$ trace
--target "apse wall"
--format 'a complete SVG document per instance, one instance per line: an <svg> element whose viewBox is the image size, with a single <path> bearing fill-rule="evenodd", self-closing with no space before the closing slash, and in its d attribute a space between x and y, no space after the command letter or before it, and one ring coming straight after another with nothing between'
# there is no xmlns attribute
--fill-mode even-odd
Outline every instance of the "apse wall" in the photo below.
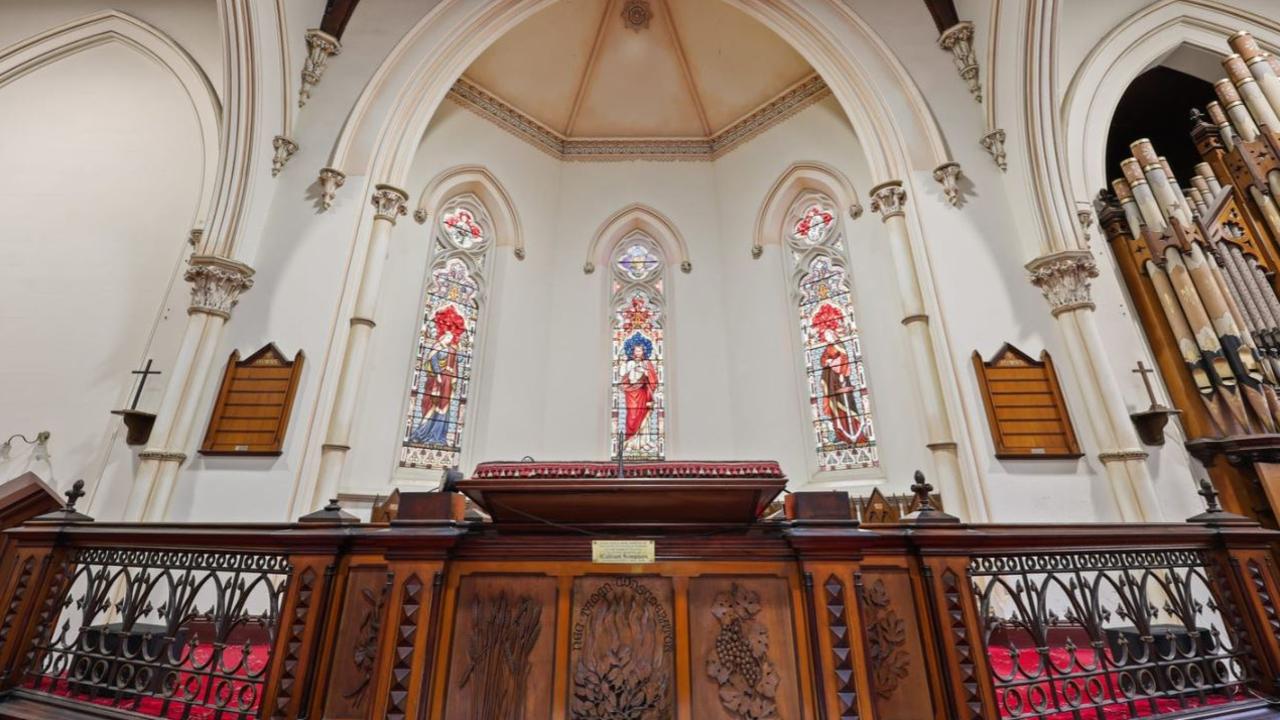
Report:
<svg viewBox="0 0 1280 720"><path fill-rule="evenodd" d="M601 459L608 455L608 397L609 375L607 268L586 275L582 269L596 231L611 214L637 202L669 218L688 243L692 273L679 272L679 258L668 257L668 458L763 458L779 460L798 486L813 478L811 417L796 345L796 319L777 245L754 261L750 253L757 213L773 183L796 161L823 161L836 166L864 191L868 184L855 137L835 102L829 99L812 106L713 162L559 162L466 110L445 102L426 134L414 164L411 206L430 179L457 164L487 167L510 194L523 226L527 258L518 261L503 237L493 252L488 303L481 321L479 356L464 435L463 468L485 459ZM436 482L434 474L397 469L397 454L407 402L432 223L420 226L404 219L395 230L347 476L347 492L386 493L390 477L399 483ZM889 475L900 490L926 454L914 386L901 359L904 348L892 272L877 217L845 222L854 251L852 270L882 454L882 469L815 479L874 483Z"/></svg>

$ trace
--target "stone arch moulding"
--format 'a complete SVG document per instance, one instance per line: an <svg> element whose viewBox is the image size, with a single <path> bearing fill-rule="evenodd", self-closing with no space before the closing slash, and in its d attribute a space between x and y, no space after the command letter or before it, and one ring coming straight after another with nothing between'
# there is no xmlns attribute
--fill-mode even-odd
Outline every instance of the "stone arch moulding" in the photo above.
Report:
<svg viewBox="0 0 1280 720"><path fill-rule="evenodd" d="M903 179L912 167L931 169L950 159L942 136L918 87L886 44L859 16L838 0L725 0L787 40L822 76L854 125L875 178ZM458 0L442 0L393 48L356 103L333 150L329 166L350 176L365 175L368 182L404 183L418 143L454 80L490 43L554 0L496 0L478 6Z"/></svg>
<svg viewBox="0 0 1280 720"><path fill-rule="evenodd" d="M507 190L489 170L480 165L459 165L444 170L429 181L422 191L418 205L413 214L414 220L420 224L424 223L436 213L444 202L461 193L472 193L482 202L495 225L497 246L510 245L516 258L521 260L525 259L525 244L521 220Z"/></svg>
<svg viewBox="0 0 1280 720"><path fill-rule="evenodd" d="M201 191L192 226L201 227L206 224L216 186L219 146L219 125L221 121L221 105L208 78L193 58L171 38L155 27L133 16L114 10L108 10L80 18L0 49L0 89L14 80L79 52L110 43L118 42L150 59L172 74L184 90L191 104L201 135L203 162Z"/></svg>
<svg viewBox="0 0 1280 720"><path fill-rule="evenodd" d="M603 222L595 232L589 245L583 268L585 274L592 274L598 265L608 265L608 256L622 238L637 230L642 231L660 245L666 257L678 259L681 272L688 273L693 269L685 240L671 220L653 208L638 203L627 206L616 212Z"/></svg>
<svg viewBox="0 0 1280 720"><path fill-rule="evenodd" d="M766 244L779 244L784 232L783 224L797 196L807 190L819 191L836 202L837 206L848 211L851 219L857 219L863 212L863 208L857 197L856 191L846 175L826 164L814 161L805 161L792 164L775 182L766 195L757 215L751 253L753 258L759 258Z"/></svg>
<svg viewBox="0 0 1280 720"><path fill-rule="evenodd" d="M1075 200L1088 200L1107 184L1108 170L1105 166L1105 147L1111 122L1122 95L1135 78L1178 47L1187 45L1225 57L1230 52L1226 39L1241 28L1250 30L1263 48L1274 53L1280 46L1280 24L1258 15L1211 0L1162 0L1131 15L1110 31L1088 54L1071 79L1063 104L1064 138L1063 155L1068 174L1068 186Z"/></svg>

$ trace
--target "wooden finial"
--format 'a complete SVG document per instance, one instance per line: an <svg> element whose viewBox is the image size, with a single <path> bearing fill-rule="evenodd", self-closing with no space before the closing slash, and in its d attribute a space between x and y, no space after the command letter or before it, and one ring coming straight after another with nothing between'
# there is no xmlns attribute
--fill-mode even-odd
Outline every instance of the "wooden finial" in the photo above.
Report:
<svg viewBox="0 0 1280 720"><path fill-rule="evenodd" d="M48 513L33 518L34 521L70 522L92 522L93 518L76 510L75 506L80 499L86 495L84 488L85 484L84 480L80 479L75 482L70 489L63 493L67 500L63 507Z"/></svg>
<svg viewBox="0 0 1280 720"><path fill-rule="evenodd" d="M937 509L933 506L932 499L933 486L927 482L922 471L917 470L914 474L914 482L910 489L916 497L916 510L902 517L901 522L905 524L960 524L960 519Z"/></svg>
<svg viewBox="0 0 1280 720"><path fill-rule="evenodd" d="M343 510L339 498L335 497L329 499L328 503L321 509L298 518L299 523L328 523L347 524L360 522L358 517Z"/></svg>
<svg viewBox="0 0 1280 720"><path fill-rule="evenodd" d="M1206 478L1202 478L1200 482L1200 489L1197 494L1204 498L1207 512L1212 513L1221 512L1222 509L1218 501L1219 494L1214 487L1210 480Z"/></svg>

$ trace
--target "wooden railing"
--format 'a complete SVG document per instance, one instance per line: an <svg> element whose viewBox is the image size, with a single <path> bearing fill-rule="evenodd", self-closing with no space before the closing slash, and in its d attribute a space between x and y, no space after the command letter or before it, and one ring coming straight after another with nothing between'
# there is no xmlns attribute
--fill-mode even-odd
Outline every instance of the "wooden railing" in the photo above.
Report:
<svg viewBox="0 0 1280 720"><path fill-rule="evenodd" d="M655 566L591 566L589 537L551 533L511 537L457 523L228 525L133 525L43 521L9 531L15 568L0 596L0 718L98 717L301 718L466 717L449 704L455 623L464 643L462 580L470 574L532 576L550 563L577 568L570 573L652 576L732 572L738 586L750 587L753 562L768 567L770 582L792 582L793 592L769 595L784 603L797 660L777 693L797 693L804 716L829 720L926 718L1076 720L1110 717L1174 717L1193 710L1201 717L1243 717L1276 696L1280 665L1280 581L1271 547L1277 535L1252 525L1190 523L1159 525L886 526L865 530L837 522L776 521L706 538L657 534ZM699 642L676 640L694 680L672 685L673 703L696 703L707 659L691 656ZM694 600L678 581L673 631L693 635L706 629L692 617ZM554 613L545 616L543 633L568 631ZM536 686L561 693L569 680L543 678ZM775 645L768 653L776 660L792 650ZM533 672L557 673L558 661Z"/></svg>

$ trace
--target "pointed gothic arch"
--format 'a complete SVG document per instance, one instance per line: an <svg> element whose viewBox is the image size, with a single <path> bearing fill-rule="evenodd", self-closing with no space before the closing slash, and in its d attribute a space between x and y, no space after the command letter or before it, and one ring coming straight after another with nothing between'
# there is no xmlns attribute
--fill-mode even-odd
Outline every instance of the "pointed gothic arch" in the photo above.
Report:
<svg viewBox="0 0 1280 720"><path fill-rule="evenodd" d="M671 220L655 209L639 203L633 203L614 213L597 228L588 247L583 269L585 274L592 274L598 265L607 265L609 256L625 236L638 230L643 232L661 245L667 260L676 260L682 272L686 274L692 272L692 263L689 257L687 245L682 235Z"/></svg>
<svg viewBox="0 0 1280 720"><path fill-rule="evenodd" d="M751 250L752 256L757 258L762 254L764 245L779 244L784 234L786 216L798 195L805 190L815 190L823 193L832 199L837 207L848 212L851 219L858 219L864 210L858 199L855 188L845 175L830 165L816 161L800 161L792 164L775 182L766 195L757 214Z"/></svg>
<svg viewBox="0 0 1280 720"><path fill-rule="evenodd" d="M118 43L148 58L170 73L183 89L191 104L201 134L203 162L201 189L192 227L202 227L208 220L216 185L219 151L219 130L222 112L219 100L208 78L196 62L177 42L155 27L131 15L115 10L107 10L85 16L28 38L0 50L0 89L16 79L83 51L109 43Z"/></svg>
<svg viewBox="0 0 1280 720"><path fill-rule="evenodd" d="M418 205L413 214L415 221L422 225L428 221L444 199L460 193L470 193L475 195L485 207L494 225L495 246L512 246L515 258L523 260L525 256L525 243L521 220L515 204L501 182L485 167L478 165L460 165L445 169L428 182L422 191Z"/></svg>
<svg viewBox="0 0 1280 720"><path fill-rule="evenodd" d="M1062 149L1069 191L1079 200L1090 198L1107 184L1108 172L1105 166L1105 145L1115 110L1123 94L1136 78L1158 61L1183 45L1225 57L1225 38L1246 26L1265 50L1274 53L1280 48L1280 23L1227 4L1205 0L1163 0L1138 11L1116 26L1092 48L1073 75L1064 97L1062 115L1065 141Z"/></svg>

